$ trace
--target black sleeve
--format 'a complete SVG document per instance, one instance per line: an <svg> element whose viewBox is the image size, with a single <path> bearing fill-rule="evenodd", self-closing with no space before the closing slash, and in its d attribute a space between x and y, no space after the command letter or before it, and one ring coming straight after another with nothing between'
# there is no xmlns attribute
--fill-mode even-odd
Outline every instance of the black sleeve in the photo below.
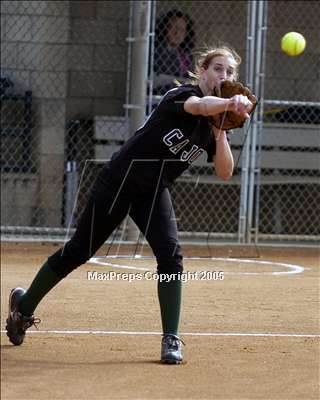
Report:
<svg viewBox="0 0 320 400"><path fill-rule="evenodd" d="M189 85L187 86L183 86L172 89L167 92L162 99L159 105L161 111L183 115L189 114L184 110L184 103L189 97L194 96L198 96L199 98L199 93L193 85Z"/></svg>
<svg viewBox="0 0 320 400"><path fill-rule="evenodd" d="M207 161L208 163L212 163L213 162L213 158L216 152L216 144L212 133L212 135L209 136L209 138L206 151L207 151Z"/></svg>

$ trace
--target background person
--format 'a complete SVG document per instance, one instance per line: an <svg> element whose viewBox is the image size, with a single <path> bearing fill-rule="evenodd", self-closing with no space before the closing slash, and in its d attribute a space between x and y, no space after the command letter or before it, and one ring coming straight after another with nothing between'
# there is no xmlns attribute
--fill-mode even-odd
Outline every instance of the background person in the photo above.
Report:
<svg viewBox="0 0 320 400"><path fill-rule="evenodd" d="M189 16L178 10L171 10L164 16L160 18L157 24L155 35L154 66L154 94L163 94L168 90L176 86L175 80L184 82L188 77L188 71L193 70L193 61L192 50L194 46L194 36L193 23Z"/></svg>

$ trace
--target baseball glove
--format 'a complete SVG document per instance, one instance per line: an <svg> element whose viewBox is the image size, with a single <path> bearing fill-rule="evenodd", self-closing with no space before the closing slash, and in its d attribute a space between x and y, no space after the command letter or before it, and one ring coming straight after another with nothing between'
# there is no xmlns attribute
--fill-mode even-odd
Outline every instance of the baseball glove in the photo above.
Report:
<svg viewBox="0 0 320 400"><path fill-rule="evenodd" d="M250 89L246 87L240 82L227 81L223 81L219 88L215 88L214 91L213 96L224 98L230 98L235 95L240 94L248 97L249 101L254 105L248 114L252 114L257 104L257 100L255 96L251 93ZM227 130L244 127L243 126L246 120L245 116L235 113L236 112L225 110L227 111L210 117L210 122L216 127L222 130Z"/></svg>

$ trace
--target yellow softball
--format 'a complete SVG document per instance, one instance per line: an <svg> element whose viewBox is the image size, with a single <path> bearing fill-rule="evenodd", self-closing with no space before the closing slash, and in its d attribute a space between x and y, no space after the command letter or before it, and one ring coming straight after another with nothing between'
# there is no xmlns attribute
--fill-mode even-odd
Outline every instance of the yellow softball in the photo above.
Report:
<svg viewBox="0 0 320 400"><path fill-rule="evenodd" d="M289 32L282 37L281 42L281 48L283 52L290 56L297 56L301 54L304 50L306 46L306 41L303 35L299 33L295 32Z"/></svg>

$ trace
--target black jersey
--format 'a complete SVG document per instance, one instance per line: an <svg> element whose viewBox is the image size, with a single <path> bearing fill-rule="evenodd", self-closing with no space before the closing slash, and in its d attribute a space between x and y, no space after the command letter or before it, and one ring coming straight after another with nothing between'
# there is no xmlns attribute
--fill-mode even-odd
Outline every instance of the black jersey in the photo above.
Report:
<svg viewBox="0 0 320 400"><path fill-rule="evenodd" d="M107 167L113 179L119 181L127 183L141 189L161 188L170 186L202 153L206 152L208 162L212 162L215 151L215 142L210 124L207 117L189 114L184 109L184 102L191 96L204 97L198 85L183 85L167 92L161 100L158 106L151 114L142 127L137 130L134 136L132 136L112 158Z"/></svg>

